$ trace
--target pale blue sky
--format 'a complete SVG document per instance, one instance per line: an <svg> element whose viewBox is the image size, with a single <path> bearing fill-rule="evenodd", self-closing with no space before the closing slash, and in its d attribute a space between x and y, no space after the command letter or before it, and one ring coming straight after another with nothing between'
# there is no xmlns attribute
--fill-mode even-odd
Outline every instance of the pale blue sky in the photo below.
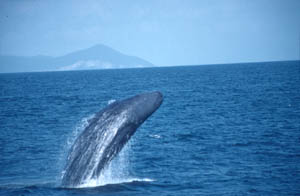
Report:
<svg viewBox="0 0 300 196"><path fill-rule="evenodd" d="M115 0L56 1L18 0L0 0L0 55L20 55L24 56L41 55L59 56L80 49L87 48L99 43L109 46L126 54L134 55L145 59L157 65L161 66L245 62L287 60L299 59L300 35L300 0L184 0Z"/></svg>

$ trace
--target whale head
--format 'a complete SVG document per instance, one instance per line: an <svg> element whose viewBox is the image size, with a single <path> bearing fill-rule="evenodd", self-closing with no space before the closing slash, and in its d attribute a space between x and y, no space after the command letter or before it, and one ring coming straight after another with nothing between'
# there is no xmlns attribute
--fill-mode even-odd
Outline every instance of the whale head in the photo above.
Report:
<svg viewBox="0 0 300 196"><path fill-rule="evenodd" d="M156 92L151 92L137 95L133 97L126 100L124 101L129 103L127 104L128 108L129 106L128 111L131 115L133 122L139 125L143 123L147 118L159 108L163 101L163 94L158 91L154 91Z"/></svg>

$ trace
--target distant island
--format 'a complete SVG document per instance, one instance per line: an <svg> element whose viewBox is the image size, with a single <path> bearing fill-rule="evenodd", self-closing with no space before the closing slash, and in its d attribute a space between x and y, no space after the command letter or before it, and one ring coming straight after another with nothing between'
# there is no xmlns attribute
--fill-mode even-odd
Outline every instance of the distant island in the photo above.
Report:
<svg viewBox="0 0 300 196"><path fill-rule="evenodd" d="M129 68L146 67L150 67L155 66L149 62L138 57L126 55L111 48L102 44L98 44L90 48L73 52L63 56L58 57L42 56L23 57L21 56L0 56L0 73L19 72L28 72L51 71L79 70L106 69Z"/></svg>

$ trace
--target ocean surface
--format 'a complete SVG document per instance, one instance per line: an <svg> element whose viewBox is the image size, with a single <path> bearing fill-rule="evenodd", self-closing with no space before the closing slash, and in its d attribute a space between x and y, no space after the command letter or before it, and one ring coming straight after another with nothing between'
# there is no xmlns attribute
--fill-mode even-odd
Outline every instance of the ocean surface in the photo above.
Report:
<svg viewBox="0 0 300 196"><path fill-rule="evenodd" d="M154 68L84 71L24 73L0 74L0 195L53 195L57 196L80 195L249 195L300 195L300 61L296 62L284 62L218 65ZM63 188L60 184L68 152L73 142L86 125L89 118L113 101L126 98L142 92L160 90L164 96L164 101L160 108L140 127L127 145L106 169L105 174L97 183L91 182L86 187L76 188Z"/></svg>

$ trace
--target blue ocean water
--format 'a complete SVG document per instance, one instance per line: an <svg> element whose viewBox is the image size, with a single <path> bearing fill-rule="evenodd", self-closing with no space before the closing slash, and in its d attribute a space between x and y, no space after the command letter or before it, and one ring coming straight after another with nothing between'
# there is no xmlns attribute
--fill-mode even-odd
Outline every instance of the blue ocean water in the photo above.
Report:
<svg viewBox="0 0 300 196"><path fill-rule="evenodd" d="M300 195L300 62L276 62L265 63L197 66L111 70L30 73L0 74L0 195L55 195L59 196L74 195ZM164 94L164 101L160 108L139 128L131 140L109 167L107 175L103 180L101 186L71 189L61 188L60 182L68 151L74 140L83 128L89 118L113 100L123 99L142 92L158 90Z"/></svg>

